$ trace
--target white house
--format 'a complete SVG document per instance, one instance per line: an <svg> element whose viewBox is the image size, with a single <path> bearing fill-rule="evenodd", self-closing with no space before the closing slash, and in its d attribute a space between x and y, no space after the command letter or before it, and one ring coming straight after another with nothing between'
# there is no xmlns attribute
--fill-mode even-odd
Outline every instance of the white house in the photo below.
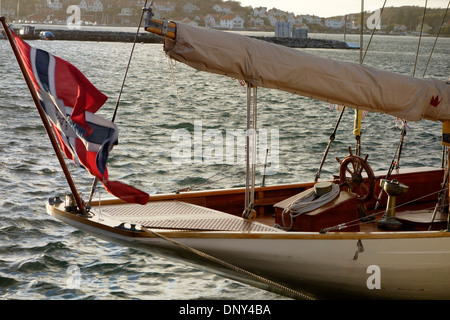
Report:
<svg viewBox="0 0 450 320"><path fill-rule="evenodd" d="M183 6L183 11L187 13L191 13L195 11L199 11L200 9L196 6L190 3L188 3Z"/></svg>
<svg viewBox="0 0 450 320"><path fill-rule="evenodd" d="M198 27L198 23L195 21L193 21L188 18L177 18L173 19L173 21L189 25L196 27Z"/></svg>
<svg viewBox="0 0 450 320"><path fill-rule="evenodd" d="M315 24L322 25L322 18L318 17L319 16L309 15L301 15L298 17L302 19L302 21L301 23Z"/></svg>
<svg viewBox="0 0 450 320"><path fill-rule="evenodd" d="M231 8L230 6L217 4L212 8L218 13L225 14L230 14L232 13Z"/></svg>
<svg viewBox="0 0 450 320"><path fill-rule="evenodd" d="M83 9L89 12L103 12L103 4L99 1L101 0L81 0L81 1L79 5L80 9Z"/></svg>
<svg viewBox="0 0 450 320"><path fill-rule="evenodd" d="M334 29L339 29L344 27L345 23L345 19L339 18L328 18L326 19L325 20L325 26Z"/></svg>
<svg viewBox="0 0 450 320"><path fill-rule="evenodd" d="M204 19L205 25L206 27L213 28L220 26L220 15L216 14L207 14Z"/></svg>
<svg viewBox="0 0 450 320"><path fill-rule="evenodd" d="M47 1L47 3L48 7L55 11L59 11L60 10L63 8L63 4L59 1L61 0L54 0L52 1Z"/></svg>
<svg viewBox="0 0 450 320"><path fill-rule="evenodd" d="M268 19L270 23L271 26L275 26L277 22L278 23L281 23L286 22L286 19L283 17L276 16L272 15L268 15Z"/></svg>
<svg viewBox="0 0 450 320"><path fill-rule="evenodd" d="M175 5L169 2L155 2L153 6L154 10L161 13L168 14L172 13L175 9Z"/></svg>
<svg viewBox="0 0 450 320"><path fill-rule="evenodd" d="M122 7L120 14L119 12L118 16L121 20L121 23L130 23L131 21L131 17L133 14L133 9L128 7L124 7L123 9Z"/></svg>
<svg viewBox="0 0 450 320"><path fill-rule="evenodd" d="M254 11L253 15L257 17L265 17L265 15L267 12L267 7L258 7L253 9Z"/></svg>
<svg viewBox="0 0 450 320"><path fill-rule="evenodd" d="M402 24L403 25L397 24L399 25L395 25L393 31L396 33L406 33L407 29L407 27L406 26Z"/></svg>
<svg viewBox="0 0 450 320"><path fill-rule="evenodd" d="M243 29L245 20L241 17L239 15L235 15L231 14L232 15L226 15L220 18L220 26L221 28L230 29Z"/></svg>
<svg viewBox="0 0 450 320"><path fill-rule="evenodd" d="M124 7L126 8L122 8L120 14L119 12L119 16L132 16L133 14L133 9L128 7Z"/></svg>
<svg viewBox="0 0 450 320"><path fill-rule="evenodd" d="M294 19L294 25L300 25L305 23L306 21L304 22L302 17L300 16L296 16Z"/></svg>
<svg viewBox="0 0 450 320"><path fill-rule="evenodd" d="M265 24L264 20L262 18L258 17L253 17L248 21L248 25L250 26L257 27L263 27Z"/></svg>

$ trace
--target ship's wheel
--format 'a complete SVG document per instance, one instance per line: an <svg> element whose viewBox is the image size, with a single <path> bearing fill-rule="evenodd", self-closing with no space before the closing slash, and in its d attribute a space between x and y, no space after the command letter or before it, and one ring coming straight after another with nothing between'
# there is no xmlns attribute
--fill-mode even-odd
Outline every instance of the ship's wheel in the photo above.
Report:
<svg viewBox="0 0 450 320"><path fill-rule="evenodd" d="M358 203L363 203L369 201L372 197L374 192L375 180L374 174L370 166L367 161L368 155L364 158L352 154L351 148L349 148L349 155L345 157L342 161L336 158L339 163L340 161L339 176L339 185L342 187L347 188L348 191L356 194Z"/></svg>

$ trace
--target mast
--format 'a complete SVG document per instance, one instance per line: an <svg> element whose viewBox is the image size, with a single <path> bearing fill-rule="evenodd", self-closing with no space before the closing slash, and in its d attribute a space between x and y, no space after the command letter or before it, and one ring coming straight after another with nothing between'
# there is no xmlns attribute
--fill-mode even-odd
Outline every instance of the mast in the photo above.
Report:
<svg viewBox="0 0 450 320"><path fill-rule="evenodd" d="M6 18L2 16L0 19L13 51L23 75L32 97L43 124L59 162L70 188L77 205L80 211L83 212L85 211L83 203L68 169L61 151L59 148L57 140L54 135L51 127L47 119L47 116L40 103L39 97L33 84L30 75L29 75L24 62L19 52L10 30L6 22Z"/></svg>
<svg viewBox="0 0 450 320"><path fill-rule="evenodd" d="M364 25L364 21L363 23L364 17L364 0L361 0L361 12L360 33L360 57L359 61L361 65L363 62L363 41Z"/></svg>

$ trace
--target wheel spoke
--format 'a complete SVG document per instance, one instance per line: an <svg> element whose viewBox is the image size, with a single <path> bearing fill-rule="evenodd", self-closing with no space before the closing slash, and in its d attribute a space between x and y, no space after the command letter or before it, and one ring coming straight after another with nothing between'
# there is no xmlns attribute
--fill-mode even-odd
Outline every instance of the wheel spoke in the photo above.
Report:
<svg viewBox="0 0 450 320"><path fill-rule="evenodd" d="M349 192L356 194L358 202L364 202L370 199L374 190L374 176L372 170L367 162L359 156L355 156L350 153L350 156L348 156L340 162L340 171L339 169L340 184L345 183L346 187ZM368 176L363 180L363 173Z"/></svg>
<svg viewBox="0 0 450 320"><path fill-rule="evenodd" d="M347 167L346 166L346 171L351 175L354 173Z"/></svg>
<svg viewBox="0 0 450 320"><path fill-rule="evenodd" d="M359 166L358 172L356 172L360 175L362 175L362 171L364 170L363 166Z"/></svg>
<svg viewBox="0 0 450 320"><path fill-rule="evenodd" d="M363 189L364 188L368 194L368 191L369 193L370 188L366 183L362 183L361 185Z"/></svg>

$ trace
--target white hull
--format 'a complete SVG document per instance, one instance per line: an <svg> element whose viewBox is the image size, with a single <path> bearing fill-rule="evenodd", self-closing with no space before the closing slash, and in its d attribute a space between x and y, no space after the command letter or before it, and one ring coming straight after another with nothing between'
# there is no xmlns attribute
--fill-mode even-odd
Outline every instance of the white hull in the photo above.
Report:
<svg viewBox="0 0 450 320"><path fill-rule="evenodd" d="M181 244L194 248L214 257L313 297L325 298L398 299L450 299L450 233L444 231L372 233L362 232L347 232L322 234L315 232L237 232L215 231L207 232L154 230L159 234L172 239ZM234 278L269 290L278 292L277 288L260 283L256 285L253 278L228 270L149 232L136 232L117 228L118 222L106 216L87 218L83 218L48 205L49 213L68 224L109 241L186 261Z"/></svg>

